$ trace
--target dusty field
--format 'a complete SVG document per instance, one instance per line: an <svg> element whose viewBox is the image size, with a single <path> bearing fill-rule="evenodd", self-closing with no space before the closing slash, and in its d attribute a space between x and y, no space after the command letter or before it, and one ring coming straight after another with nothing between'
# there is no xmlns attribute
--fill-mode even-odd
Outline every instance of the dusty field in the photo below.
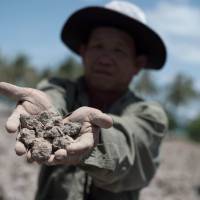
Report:
<svg viewBox="0 0 200 200"><path fill-rule="evenodd" d="M35 164L31 164L27 163L24 157L19 157L15 155L14 149L15 139L15 135L11 135L6 133L4 126L6 119L9 114L8 110L4 105L2 108L0 103L0 200L32 200L36 189L37 176L38 172L38 166Z"/></svg>
<svg viewBox="0 0 200 200"><path fill-rule="evenodd" d="M177 139L169 140L169 139L164 141L161 150L161 164L159 169L155 177L152 181L149 187L145 188L142 193L140 200L200 200L200 145L195 144L184 140Z"/></svg>
<svg viewBox="0 0 200 200"><path fill-rule="evenodd" d="M163 142L161 150L161 165L155 177L149 187L145 188L142 192L140 200L200 200L200 145L177 139L170 140L168 139ZM6 134L5 131L4 126L6 118L9 115L8 108L0 104L0 179L0 200L33 200L35 189L36 191L37 176L39 167L35 164L30 164L25 161L24 157L16 157L14 150L15 136Z"/></svg>

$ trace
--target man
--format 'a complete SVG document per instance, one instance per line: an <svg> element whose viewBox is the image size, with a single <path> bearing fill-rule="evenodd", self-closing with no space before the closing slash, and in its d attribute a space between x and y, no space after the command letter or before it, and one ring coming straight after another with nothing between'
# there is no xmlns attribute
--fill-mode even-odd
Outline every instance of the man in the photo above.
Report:
<svg viewBox="0 0 200 200"><path fill-rule="evenodd" d="M79 200L83 199L98 200L102 199L109 200L134 200L139 198L139 191L149 183L155 173L160 143L167 129L167 118L162 108L156 102L147 102L136 96L128 88L130 81L142 69L161 69L165 62L166 54L165 46L159 36L144 23L144 15L140 9L134 5L124 1L113 1L104 7L92 7L84 8L74 13L64 25L61 36L64 43L82 58L85 71L85 76L74 82L53 78L38 85L39 90L28 88L22 88L5 83L0 83L0 92L18 101L17 107L8 120L6 127L9 132L16 132L19 122L19 117L21 113L29 115L39 113L42 109L69 115L63 121L82 122L81 135L64 150L65 154L56 153L42 166L36 200ZM16 152L20 155L25 153L27 149L20 143L16 143ZM28 160L32 154L27 153Z"/></svg>

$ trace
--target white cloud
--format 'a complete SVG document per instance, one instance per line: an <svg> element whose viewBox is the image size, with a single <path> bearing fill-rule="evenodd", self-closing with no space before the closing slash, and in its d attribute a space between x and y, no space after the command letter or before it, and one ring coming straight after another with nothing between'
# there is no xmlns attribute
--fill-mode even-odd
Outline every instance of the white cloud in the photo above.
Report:
<svg viewBox="0 0 200 200"><path fill-rule="evenodd" d="M200 28L199 24L200 14L200 8L191 6L188 1L184 1L184 4L180 1L176 2L168 1L161 1L152 9L147 11L147 18L150 23L163 37L167 44L170 53L180 64L185 62L190 63L196 64L194 65L200 64Z"/></svg>
<svg viewBox="0 0 200 200"><path fill-rule="evenodd" d="M160 29L168 34L176 36L196 37L200 38L200 28L199 24L200 14L200 8L196 7L193 7L187 4L173 3L171 3L167 1L162 1L157 4L157 5L154 10L152 10L147 14L149 14L149 18L152 23Z"/></svg>
<svg viewBox="0 0 200 200"><path fill-rule="evenodd" d="M199 39L199 45L191 42L192 43L186 42L184 42L171 43L171 46L169 47L171 51L172 55L177 56L175 57L183 62L192 63L196 65L198 63L200 68L200 46L199 48L200 42L200 40ZM173 40L171 41L173 42Z"/></svg>

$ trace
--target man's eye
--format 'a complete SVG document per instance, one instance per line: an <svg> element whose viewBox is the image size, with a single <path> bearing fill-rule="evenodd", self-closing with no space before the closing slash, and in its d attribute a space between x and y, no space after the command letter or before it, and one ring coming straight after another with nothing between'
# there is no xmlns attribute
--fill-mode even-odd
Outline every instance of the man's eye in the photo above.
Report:
<svg viewBox="0 0 200 200"><path fill-rule="evenodd" d="M120 53L125 53L125 51L123 49L119 48L115 48L114 51Z"/></svg>
<svg viewBox="0 0 200 200"><path fill-rule="evenodd" d="M91 47L97 49L101 49L102 47L102 45L100 44L92 44Z"/></svg>

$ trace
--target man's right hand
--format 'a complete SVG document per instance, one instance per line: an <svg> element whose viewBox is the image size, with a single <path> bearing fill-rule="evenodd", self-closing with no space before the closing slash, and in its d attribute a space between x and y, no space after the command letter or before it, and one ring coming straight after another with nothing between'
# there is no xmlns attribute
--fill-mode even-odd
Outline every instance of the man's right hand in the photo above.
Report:
<svg viewBox="0 0 200 200"><path fill-rule="evenodd" d="M39 90L30 88L20 87L8 83L2 82L0 82L0 94L4 95L8 97L17 101L17 105L10 117L8 119L6 126L7 131L10 133L15 133L17 130L19 126L20 121L19 123L20 114L29 115L37 114L42 111L46 110L50 110L54 108L49 97L43 92Z"/></svg>
<svg viewBox="0 0 200 200"><path fill-rule="evenodd" d="M4 82L0 82L0 95L3 95L16 101L17 101L17 105L11 115L8 119L6 124L6 128L9 133L15 133L17 130L20 124L20 114L29 115L37 114L42 111L46 110L53 111L53 105L49 97L43 92L39 90L30 88L20 87ZM19 155L21 150L23 153L23 149L19 149L21 148L20 144L16 144L16 153Z"/></svg>

